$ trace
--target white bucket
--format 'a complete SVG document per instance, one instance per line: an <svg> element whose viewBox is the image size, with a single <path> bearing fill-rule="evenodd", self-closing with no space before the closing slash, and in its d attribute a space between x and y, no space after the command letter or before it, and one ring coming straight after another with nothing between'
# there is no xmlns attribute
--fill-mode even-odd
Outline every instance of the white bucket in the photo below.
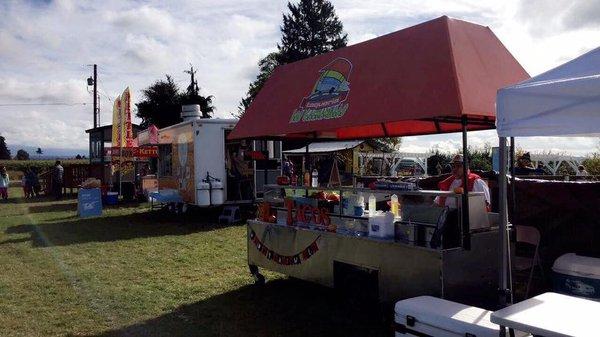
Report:
<svg viewBox="0 0 600 337"><path fill-rule="evenodd" d="M382 239L394 239L395 230L394 227L394 215L390 212L384 212L377 211L373 215L369 217L369 237L372 237Z"/></svg>

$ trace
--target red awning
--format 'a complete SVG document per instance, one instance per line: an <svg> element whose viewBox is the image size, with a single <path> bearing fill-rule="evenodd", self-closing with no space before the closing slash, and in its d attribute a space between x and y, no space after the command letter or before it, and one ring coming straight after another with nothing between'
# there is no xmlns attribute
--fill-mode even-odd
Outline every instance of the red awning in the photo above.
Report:
<svg viewBox="0 0 600 337"><path fill-rule="evenodd" d="M309 138L354 139L393 136L418 135L461 131L461 118L467 118L469 131L494 128L496 91L500 88L530 78L527 73L489 28L444 16L415 26L351 46L293 63L277 67L271 76L231 133L229 138Z"/></svg>

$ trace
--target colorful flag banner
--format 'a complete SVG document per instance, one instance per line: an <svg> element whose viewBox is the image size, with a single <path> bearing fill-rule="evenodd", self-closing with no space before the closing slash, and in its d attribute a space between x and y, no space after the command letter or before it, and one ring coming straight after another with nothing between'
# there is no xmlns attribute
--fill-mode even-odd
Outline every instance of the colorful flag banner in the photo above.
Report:
<svg viewBox="0 0 600 337"><path fill-rule="evenodd" d="M255 232L251 229L250 235L250 239L253 244L256 248L263 255L269 260L271 260L278 264L283 265L296 265L300 264L315 255L318 250L319 250L318 241L320 239L320 235L310 244L307 247L297 254L293 255L281 255L270 249L262 242L258 238Z"/></svg>
<svg viewBox="0 0 600 337"><path fill-rule="evenodd" d="M133 135L131 117L131 92L128 86L124 91L121 96L121 106L122 112L121 116L122 120L122 133L124 141L126 147L133 147Z"/></svg>
<svg viewBox="0 0 600 337"><path fill-rule="evenodd" d="M113 111L112 134L112 140L111 142L113 147L118 147L122 146L121 143L121 125L120 110L121 100L119 95L114 101L113 107Z"/></svg>

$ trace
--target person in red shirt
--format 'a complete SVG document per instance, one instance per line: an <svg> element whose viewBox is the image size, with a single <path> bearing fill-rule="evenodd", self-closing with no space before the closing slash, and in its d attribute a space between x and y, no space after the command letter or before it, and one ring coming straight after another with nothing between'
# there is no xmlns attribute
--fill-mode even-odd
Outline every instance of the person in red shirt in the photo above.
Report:
<svg viewBox="0 0 600 337"><path fill-rule="evenodd" d="M462 180L463 174L463 156L459 154L454 156L451 163L452 169L452 175L446 179L438 183L439 189L443 191L453 191L457 188L463 186ZM467 170L468 177L467 178L467 187L469 192L483 192L487 207L489 207L490 203L490 193L487 184L476 174L470 172L470 170ZM457 208L456 202L456 198L436 197L435 202L440 206L446 206L450 208Z"/></svg>

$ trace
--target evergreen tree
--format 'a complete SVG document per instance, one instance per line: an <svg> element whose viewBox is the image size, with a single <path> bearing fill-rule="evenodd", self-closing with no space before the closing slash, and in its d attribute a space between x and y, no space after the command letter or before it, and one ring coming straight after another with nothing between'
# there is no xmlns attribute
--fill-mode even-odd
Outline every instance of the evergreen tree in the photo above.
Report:
<svg viewBox="0 0 600 337"><path fill-rule="evenodd" d="M181 105L186 104L199 104L204 118L210 118L210 114L216 109L212 104L213 95L204 97L199 94L199 88L195 82L193 87L190 85L185 92L180 92L179 88L170 75L166 75L166 80L158 80L147 88L142 91L142 101L136 104L137 108L137 116L142 119L141 127L145 128L152 124L156 125L159 129L182 122L181 115Z"/></svg>
<svg viewBox="0 0 600 337"><path fill-rule="evenodd" d="M136 104L137 108L137 116L142 119L141 127L145 128L152 124L156 125L160 129L178 123L182 121L180 116L181 110L179 89L170 75L166 75L166 80L158 80L147 88L142 91L142 100Z"/></svg>
<svg viewBox="0 0 600 337"><path fill-rule="evenodd" d="M347 42L347 34L343 32L343 25L335 13L333 5L327 0L302 0L297 4L288 3L288 9L291 13L283 15L282 38L281 42L278 46L278 55L277 60L280 64L284 64L293 62L337 49L346 46Z"/></svg>
<svg viewBox="0 0 600 337"><path fill-rule="evenodd" d="M30 156L28 152L22 149L19 149L15 157L16 160L29 160L30 158Z"/></svg>
<svg viewBox="0 0 600 337"><path fill-rule="evenodd" d="M11 153L9 149L8 149L5 141L5 137L1 136L0 137L0 160L10 160L11 158Z"/></svg>
<svg viewBox="0 0 600 337"><path fill-rule="evenodd" d="M238 106L238 117L242 115L256 96L272 73L276 66L297 61L346 46L347 42L347 34L343 32L343 25L335 13L333 5L327 0L302 0L297 4L288 3L289 14L283 14L283 24L281 28L282 36L281 42L277 45L278 51L269 54L259 62L260 73L250 85L247 93Z"/></svg>

